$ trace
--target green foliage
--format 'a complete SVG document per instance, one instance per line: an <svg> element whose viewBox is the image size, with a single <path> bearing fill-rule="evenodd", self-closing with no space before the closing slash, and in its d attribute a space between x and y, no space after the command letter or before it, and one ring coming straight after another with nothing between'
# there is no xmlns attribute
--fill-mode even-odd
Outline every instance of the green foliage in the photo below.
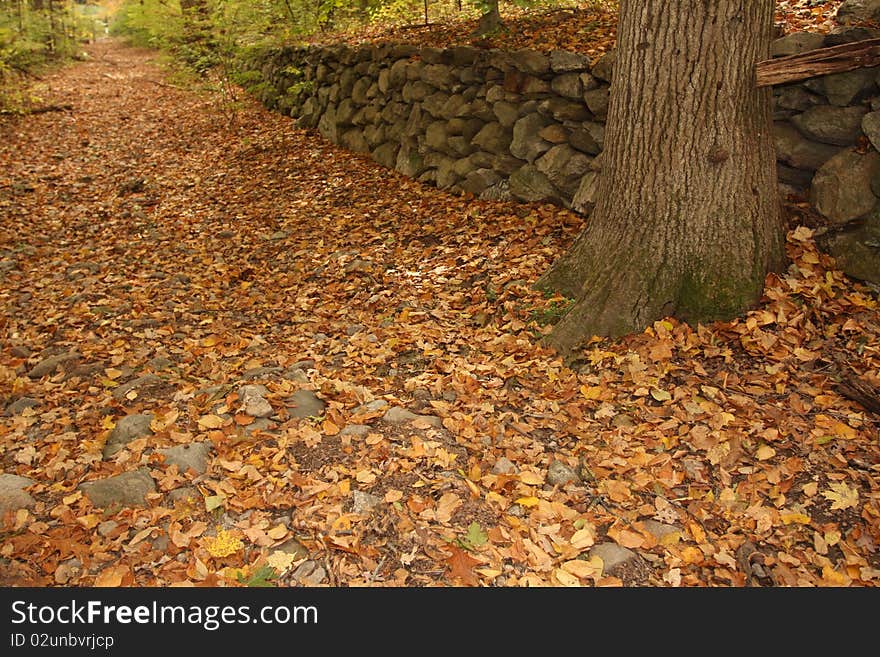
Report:
<svg viewBox="0 0 880 657"><path fill-rule="evenodd" d="M258 569L248 578L243 577L240 573L237 577L239 582L244 584L248 587L273 587L277 585L272 580L277 579L277 574L274 568L265 564Z"/></svg>
<svg viewBox="0 0 880 657"><path fill-rule="evenodd" d="M42 67L53 62L61 62L81 53L80 43L85 39L92 38L103 29L93 5L67 0L39 3L0 0L0 111L8 112L22 109L33 100L28 89L28 83Z"/></svg>

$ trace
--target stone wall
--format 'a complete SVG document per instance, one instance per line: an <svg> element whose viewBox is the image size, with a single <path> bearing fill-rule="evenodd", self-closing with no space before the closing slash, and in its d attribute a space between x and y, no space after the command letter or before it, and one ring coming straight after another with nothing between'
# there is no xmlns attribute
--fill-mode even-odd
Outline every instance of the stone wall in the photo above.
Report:
<svg viewBox="0 0 880 657"><path fill-rule="evenodd" d="M259 61L261 98L268 106L295 117L300 126L317 129L325 138L355 152L369 153L374 160L420 181L483 198L555 203L588 214L594 203L614 59L612 52L592 63L587 56L569 52L503 51L462 46L442 50L404 45L372 45L355 48L339 45L290 47L263 54ZM846 272L858 278L880 282L880 265L877 255L880 244L880 74L878 69L867 68L774 87L774 131L780 183L784 191L803 193L831 227L822 241ZM859 27L839 27L827 35L795 33L773 42L773 56L782 56L880 35L877 31Z"/></svg>

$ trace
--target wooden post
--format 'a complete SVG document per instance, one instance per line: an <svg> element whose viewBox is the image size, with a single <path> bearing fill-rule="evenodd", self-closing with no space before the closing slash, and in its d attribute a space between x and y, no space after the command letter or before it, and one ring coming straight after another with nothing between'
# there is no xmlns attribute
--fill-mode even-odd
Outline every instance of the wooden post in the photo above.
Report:
<svg viewBox="0 0 880 657"><path fill-rule="evenodd" d="M756 67L757 87L764 87L793 82L813 77L852 70L865 67L874 67L880 65L880 37L810 51L805 53L772 59L758 63Z"/></svg>

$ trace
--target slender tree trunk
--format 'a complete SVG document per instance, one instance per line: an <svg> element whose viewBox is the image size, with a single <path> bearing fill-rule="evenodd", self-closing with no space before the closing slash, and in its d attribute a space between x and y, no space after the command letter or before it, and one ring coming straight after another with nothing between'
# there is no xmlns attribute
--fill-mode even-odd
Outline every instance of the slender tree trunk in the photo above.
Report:
<svg viewBox="0 0 880 657"><path fill-rule="evenodd" d="M537 287L577 299L547 340L564 354L592 335L615 336L642 330L655 320L672 315L693 323L736 316L760 299L766 274L782 264L783 231L777 188L771 128L770 90L756 88L754 64L768 57L774 0L621 0L617 49L597 205L571 249L538 281Z"/></svg>
<svg viewBox="0 0 880 657"><path fill-rule="evenodd" d="M485 12L480 18L477 26L473 33L474 36L484 36L496 32L504 25L500 15L499 4L499 0L487 0L486 4L487 8Z"/></svg>

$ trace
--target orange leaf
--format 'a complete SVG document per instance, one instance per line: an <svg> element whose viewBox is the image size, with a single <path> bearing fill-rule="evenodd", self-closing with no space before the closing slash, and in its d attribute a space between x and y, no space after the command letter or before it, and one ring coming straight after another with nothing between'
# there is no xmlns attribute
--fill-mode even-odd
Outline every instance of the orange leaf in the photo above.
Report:
<svg viewBox="0 0 880 657"><path fill-rule="evenodd" d="M127 566L121 565L106 567L97 577L95 583L95 587L118 587L122 585L123 578L130 573Z"/></svg>
<svg viewBox="0 0 880 657"><path fill-rule="evenodd" d="M450 568L450 573L453 578L459 580L464 584L468 586L477 586L479 583L479 579L473 571L473 567L481 562L471 557L468 553L453 545L446 546L453 554L445 560Z"/></svg>
<svg viewBox="0 0 880 657"><path fill-rule="evenodd" d="M253 423L255 418L251 416L247 415L243 413L235 413L234 420L237 425L244 426Z"/></svg>

